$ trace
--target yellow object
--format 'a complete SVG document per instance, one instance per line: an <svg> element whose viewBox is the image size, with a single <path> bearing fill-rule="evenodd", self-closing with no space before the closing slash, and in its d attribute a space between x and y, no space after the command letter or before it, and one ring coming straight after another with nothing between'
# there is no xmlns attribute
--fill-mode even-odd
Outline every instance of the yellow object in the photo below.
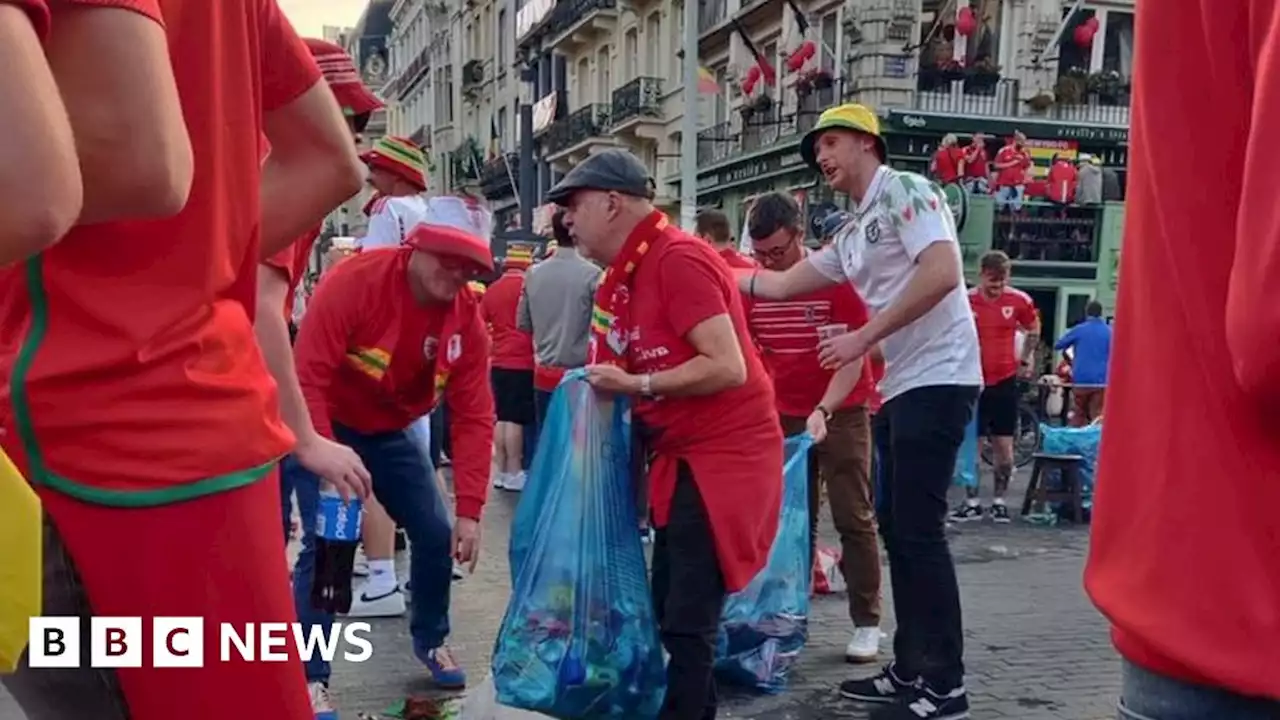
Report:
<svg viewBox="0 0 1280 720"><path fill-rule="evenodd" d="M482 282L476 281L468 281L468 287L478 296L483 295L486 290L486 286Z"/></svg>
<svg viewBox="0 0 1280 720"><path fill-rule="evenodd" d="M41 615L42 541L42 513L38 498L6 455L0 450L0 674L11 673L16 669L29 637L29 618Z"/></svg>
<svg viewBox="0 0 1280 720"><path fill-rule="evenodd" d="M887 148L881 133L879 119L871 109L861 104L849 103L827 109L820 116L814 127L803 137L800 147L801 156L808 165L818 170L815 145L818 138L825 130L836 129L851 130L869 135L876 139L882 160L887 159Z"/></svg>

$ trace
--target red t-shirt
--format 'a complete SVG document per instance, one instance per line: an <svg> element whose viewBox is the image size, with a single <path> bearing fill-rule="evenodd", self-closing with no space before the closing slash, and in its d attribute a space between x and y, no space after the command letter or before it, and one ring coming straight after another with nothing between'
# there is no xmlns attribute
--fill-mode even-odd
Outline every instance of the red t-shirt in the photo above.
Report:
<svg viewBox="0 0 1280 720"><path fill-rule="evenodd" d="M1069 203L1074 200L1078 174L1076 168L1069 162L1060 161L1053 164L1048 171L1046 186L1047 197L1054 202Z"/></svg>
<svg viewBox="0 0 1280 720"><path fill-rule="evenodd" d="M1026 293L1007 286L997 298L990 298L978 287L969 290L969 300L979 337L984 386L989 387L1017 375L1020 365L1016 349L1016 334L1019 329L1028 330L1037 323L1037 314L1033 301Z"/></svg>
<svg viewBox="0 0 1280 720"><path fill-rule="evenodd" d="M411 249L370 249L344 261L326 274L314 293L295 343L298 380L317 432L332 438L334 421L358 432L371 434L401 431L437 406L441 393L448 408L459 516L478 519L486 498L493 444L494 404L488 373L490 346L477 299L469 289L460 291L452 306L421 306L414 300L405 277ZM455 312L459 321L456 344L459 354L441 388L437 386L437 360L455 342L453 337L444 339L447 312Z"/></svg>
<svg viewBox="0 0 1280 720"><path fill-rule="evenodd" d="M520 370L532 370L534 366L532 335L518 329L516 322L518 305L524 282L524 271L508 270L486 290L481 303L481 311L484 321L488 325L493 344L492 366L499 369Z"/></svg>
<svg viewBox="0 0 1280 720"><path fill-rule="evenodd" d="M960 176L960 164L964 157L964 150L956 145L949 147L940 147L933 156L933 172L936 180L941 184L954 183Z"/></svg>
<svg viewBox="0 0 1280 720"><path fill-rule="evenodd" d="M194 180L186 207L172 218L142 222L115 222L76 228L54 247L27 262L0 270L0 431L4 450L24 464L28 479L90 502L130 506L164 504L242 486L265 475L294 442L280 418L276 388L259 352L253 330L259 246L260 139L264 113L290 103L322 79L307 49L273 1L215 2L161 1L177 85L194 154Z"/></svg>
<svg viewBox="0 0 1280 720"><path fill-rule="evenodd" d="M1270 0L1212 4L1213 12L1149 12L1136 15L1135 65L1142 77L1134 88L1124 247L1094 508L1085 588L1112 625L1119 652L1141 667L1188 682L1225 688L1237 694L1280 700L1280 527L1280 431L1275 417L1280 395L1280 311L1274 292L1280 285L1280 215L1274 210L1280 170L1271 151L1270 129L1280 126L1280 95L1275 92L1280 70L1280 5ZM1177 143L1201 135L1208 124L1225 130L1226 144Z"/></svg>
<svg viewBox="0 0 1280 720"><path fill-rule="evenodd" d="M781 501L782 437L772 387L759 355L753 349L739 290L728 266L708 244L672 227L660 213L655 213L635 231L650 234L652 245L632 278L630 316L632 327L627 349L629 370L635 373L654 373L680 366L698 353L686 338L692 329L707 319L726 314L732 321L748 369L745 384L714 394L635 399L635 413L655 435L651 446L656 455L650 485L656 527L665 527L676 480L675 464L682 459L689 464L710 518L722 572L731 591L742 589L763 566L776 533Z"/></svg>
<svg viewBox="0 0 1280 720"><path fill-rule="evenodd" d="M276 269L284 275L288 284L288 292L286 296L284 311L286 320L292 319L296 290L307 270L312 250L322 230L322 225L316 228L266 260L264 264Z"/></svg>
<svg viewBox="0 0 1280 720"><path fill-rule="evenodd" d="M995 182L995 187L1007 187L1025 185L1028 179L1028 171L1033 163L1030 154L1024 150L1020 150L1014 144L1010 143L1003 146L998 152L995 161L997 166L1009 162L1014 162L1012 166L997 170L997 174Z"/></svg>
<svg viewBox="0 0 1280 720"><path fill-rule="evenodd" d="M752 259L732 248L725 248L719 252L720 256L726 261L730 268L741 269L752 269L758 267L757 263Z"/></svg>
<svg viewBox="0 0 1280 720"><path fill-rule="evenodd" d="M980 144L976 145L972 144L964 149L966 162L964 176L972 179L987 178L989 174L989 164L988 155L984 145Z"/></svg>
<svg viewBox="0 0 1280 720"><path fill-rule="evenodd" d="M842 322L851 331L866 324L869 315L866 305L848 283L841 283L786 301L746 300L750 329L773 381L778 410L781 415L804 418L811 414L822 399L835 371L824 369L818 361L818 327ZM861 377L854 389L840 407L846 408L864 405L869 401L873 387L870 365L864 362Z"/></svg>

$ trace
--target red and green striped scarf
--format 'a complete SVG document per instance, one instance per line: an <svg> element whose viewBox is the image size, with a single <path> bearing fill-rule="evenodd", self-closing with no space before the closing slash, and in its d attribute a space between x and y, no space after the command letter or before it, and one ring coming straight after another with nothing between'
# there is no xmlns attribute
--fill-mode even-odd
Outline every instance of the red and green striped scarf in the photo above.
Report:
<svg viewBox="0 0 1280 720"><path fill-rule="evenodd" d="M630 303L630 284L636 270L650 248L652 238L665 229L670 221L660 212L654 212L634 229L609 267L596 291L593 308L588 362L592 364L610 364L627 367L626 353L631 326L629 309Z"/></svg>

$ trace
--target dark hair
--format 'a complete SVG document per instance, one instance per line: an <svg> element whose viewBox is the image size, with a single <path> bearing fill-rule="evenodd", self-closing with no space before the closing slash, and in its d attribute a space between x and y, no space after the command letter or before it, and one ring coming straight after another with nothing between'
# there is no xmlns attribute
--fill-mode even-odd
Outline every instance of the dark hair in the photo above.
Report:
<svg viewBox="0 0 1280 720"><path fill-rule="evenodd" d="M709 238L716 243L728 243L732 241L732 232L727 215L719 210L709 209L698 212L695 221L695 234Z"/></svg>
<svg viewBox="0 0 1280 720"><path fill-rule="evenodd" d="M1010 269L1011 264L1010 259L1006 253L1000 250L990 250L983 254L980 260L980 271L983 273L995 273L1008 274Z"/></svg>
<svg viewBox="0 0 1280 720"><path fill-rule="evenodd" d="M1086 315L1089 317L1101 317L1103 313L1103 307L1101 303L1096 300L1091 300L1086 307Z"/></svg>
<svg viewBox="0 0 1280 720"><path fill-rule="evenodd" d="M766 238L782 229L803 233L804 225L799 206L790 194L779 192L770 192L758 197L751 208L748 219L748 233L753 240Z"/></svg>
<svg viewBox="0 0 1280 720"><path fill-rule="evenodd" d="M574 239L562 222L565 213L565 209L557 209L552 216L552 230L554 239L559 247L574 247Z"/></svg>

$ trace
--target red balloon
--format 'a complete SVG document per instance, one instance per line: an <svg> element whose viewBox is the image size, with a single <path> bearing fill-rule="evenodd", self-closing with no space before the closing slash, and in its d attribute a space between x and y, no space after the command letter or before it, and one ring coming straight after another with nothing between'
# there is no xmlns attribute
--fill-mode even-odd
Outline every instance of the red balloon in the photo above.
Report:
<svg viewBox="0 0 1280 720"><path fill-rule="evenodd" d="M811 39L803 44L801 50L804 54L805 61L811 58L817 53L817 46Z"/></svg>
<svg viewBox="0 0 1280 720"><path fill-rule="evenodd" d="M776 82L776 71L770 64L765 64L761 66L761 76L767 85L773 86Z"/></svg>
<svg viewBox="0 0 1280 720"><path fill-rule="evenodd" d="M799 49L787 58L786 64L788 69L793 72L799 71L805 65L805 59L803 49Z"/></svg>
<svg viewBox="0 0 1280 720"><path fill-rule="evenodd" d="M1096 16L1090 16L1083 24L1087 26L1096 33L1100 26L1100 22Z"/></svg>
<svg viewBox="0 0 1280 720"><path fill-rule="evenodd" d="M749 96L753 93L757 82L749 77L742 85L742 91L744 95Z"/></svg>
<svg viewBox="0 0 1280 720"><path fill-rule="evenodd" d="M759 65L752 65L746 73L746 79L744 86L748 83L753 84L759 80L761 75L761 70Z"/></svg>
<svg viewBox="0 0 1280 720"><path fill-rule="evenodd" d="M1073 38L1076 44L1084 50L1091 46L1096 31L1084 25L1080 25L1075 29Z"/></svg>
<svg viewBox="0 0 1280 720"><path fill-rule="evenodd" d="M966 6L959 9L957 16L955 27L957 33L963 36L970 36L977 28L977 21L971 7Z"/></svg>

